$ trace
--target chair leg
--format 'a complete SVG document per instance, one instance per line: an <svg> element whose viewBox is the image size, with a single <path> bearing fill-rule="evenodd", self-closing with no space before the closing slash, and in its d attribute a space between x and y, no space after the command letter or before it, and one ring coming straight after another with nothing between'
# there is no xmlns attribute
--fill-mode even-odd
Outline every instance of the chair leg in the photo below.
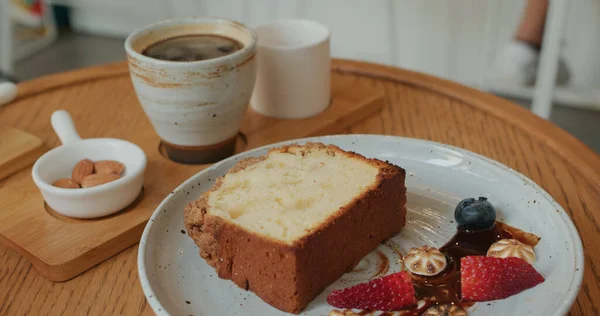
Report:
<svg viewBox="0 0 600 316"><path fill-rule="evenodd" d="M568 0L550 0L549 5L544 33L542 49L540 57L540 62L537 74L535 89L533 94L532 107L532 112L543 118L548 119L551 113L553 94L558 68L560 54L561 38L562 40L564 22L566 14Z"/></svg>
<svg viewBox="0 0 600 316"><path fill-rule="evenodd" d="M10 16L10 10L8 1L0 0L0 71L10 76L13 72L12 41L12 22Z"/></svg>

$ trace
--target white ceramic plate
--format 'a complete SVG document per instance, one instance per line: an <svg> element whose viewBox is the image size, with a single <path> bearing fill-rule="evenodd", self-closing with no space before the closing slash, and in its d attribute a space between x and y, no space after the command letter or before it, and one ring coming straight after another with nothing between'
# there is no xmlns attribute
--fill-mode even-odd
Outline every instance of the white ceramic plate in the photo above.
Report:
<svg viewBox="0 0 600 316"><path fill-rule="evenodd" d="M538 259L534 266L547 279L544 283L504 300L476 304L469 309L470 315L564 315L576 298L583 276L583 249L577 230L563 208L535 183L517 172L497 162L465 150L432 142L397 137L366 135L348 135L311 138L276 144L249 151L225 160L197 174L182 184L161 203L146 226L139 246L138 261L139 275L144 292L154 312L160 315L279 315L284 314L263 302L251 292L246 292L227 280L219 279L212 268L199 256L197 247L184 231L183 210L185 205L210 188L214 179L224 174L238 161L246 157L264 155L269 148L295 142L317 141L338 146L371 157L389 161L407 169L408 204L407 227L390 241L404 253L412 247L427 244L440 247L454 234L456 224L452 223L454 207L462 198L485 196L496 206L499 220L543 237L535 249ZM348 286L348 280L352 283L366 281L376 273L378 256L373 253L366 256L354 272L348 273L329 287L309 305L302 315L327 315L333 308L326 303L325 298L332 290ZM396 254L386 245L380 245L378 250L390 257L390 274L402 268L400 264L393 264Z"/></svg>

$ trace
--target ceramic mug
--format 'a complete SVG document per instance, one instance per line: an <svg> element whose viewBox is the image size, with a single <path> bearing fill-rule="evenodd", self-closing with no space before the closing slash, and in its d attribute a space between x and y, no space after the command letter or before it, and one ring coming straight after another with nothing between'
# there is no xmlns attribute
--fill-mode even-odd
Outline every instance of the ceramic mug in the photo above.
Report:
<svg viewBox="0 0 600 316"><path fill-rule="evenodd" d="M314 116L324 111L329 107L331 91L330 76L330 32L327 27L315 21L308 20L284 19L259 26L254 29L258 37L257 48L258 67L256 85L250 102L253 110L264 115L282 119L298 119Z"/></svg>
<svg viewBox="0 0 600 316"><path fill-rule="evenodd" d="M201 18L193 18L166 20L147 26L132 33L125 42L130 74L138 99L156 132L161 139L168 156L173 160L185 163L208 163L217 161L233 154L238 133L253 90L256 74L255 58L257 37L253 31L238 22L215 18ZM151 58L141 54L147 47L162 40L185 35L216 35L234 39L243 46L240 50L218 58L195 61L168 61Z"/></svg>

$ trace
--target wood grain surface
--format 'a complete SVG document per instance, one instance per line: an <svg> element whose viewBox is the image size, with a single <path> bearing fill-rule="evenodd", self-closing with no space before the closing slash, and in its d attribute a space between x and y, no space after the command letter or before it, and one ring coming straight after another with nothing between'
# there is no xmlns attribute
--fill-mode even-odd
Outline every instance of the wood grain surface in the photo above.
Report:
<svg viewBox="0 0 600 316"><path fill-rule="evenodd" d="M600 243L600 157L572 136L550 123L535 116L528 111L506 100L450 82L422 74L380 65L341 60L335 60L333 66L340 80L352 80L362 85L379 87L385 91L386 103L383 112L349 128L346 133L390 134L432 140L461 147L495 159L525 174L543 187L565 208L575 222L583 241L586 254L584 282L576 302L571 309L571 315L600 315ZM28 261L7 247L0 245L0 315L152 315L143 295L136 269L136 245L67 282L55 283L48 281L36 273ZM21 112L16 117L10 105L0 113L0 124L10 124L36 135L44 135L44 141L51 146L58 145L58 140L45 130L30 127L41 114L46 115L66 102L90 102L90 95L103 94L101 106L110 106L120 102L136 102L131 85L122 75L127 72L124 62L38 79L20 84L20 97L29 96L28 105L38 110ZM144 117L125 117L115 121L96 122L87 128L88 133L94 133L101 130L108 134L115 124L127 124L127 120L140 120ZM83 83L74 88L65 88L73 78ZM42 98L35 95L53 89ZM15 192L15 198L19 198L19 192Z"/></svg>
<svg viewBox="0 0 600 316"><path fill-rule="evenodd" d="M27 166L33 165L38 158L44 153L46 149L43 142L40 138L21 130L5 126L0 126L0 181Z"/></svg>

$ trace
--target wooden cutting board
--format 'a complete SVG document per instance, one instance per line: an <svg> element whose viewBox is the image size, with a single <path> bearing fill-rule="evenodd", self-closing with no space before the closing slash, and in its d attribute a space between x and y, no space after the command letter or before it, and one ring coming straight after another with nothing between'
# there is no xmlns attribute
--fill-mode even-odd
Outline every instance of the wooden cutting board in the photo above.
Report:
<svg viewBox="0 0 600 316"><path fill-rule="evenodd" d="M45 151L45 147L41 139L33 135L18 129L10 127L2 127L0 130L0 181L5 178L24 168L33 164L41 154Z"/></svg>
<svg viewBox="0 0 600 316"><path fill-rule="evenodd" d="M4 113L24 118L24 129L39 136L43 141L35 141L35 137L12 130L6 132L14 142L4 148L10 170L11 176L0 181L0 240L16 250L33 263L37 271L50 280L61 281L70 279L138 242L147 221L160 202L181 183L209 165L187 165L175 163L164 156L159 148L160 141L149 122L137 100L126 67L109 69L110 73L103 72L106 68L95 73L74 72L71 76L60 75L61 80L45 80L46 85L31 85L36 89L23 92L16 101L0 109L0 119ZM122 138L137 144L144 150L148 158L143 192L135 202L123 211L103 218L88 220L73 219L62 216L47 207L31 177L31 162L42 144L52 147L60 144L50 126L50 115L56 108L46 108L45 94L52 90L52 97L60 97L61 108L70 112L82 137L107 137ZM379 88L357 84L351 76L332 72L332 102L328 109L315 117L296 120L283 120L266 117L249 110L243 123L237 146L238 152L280 141L305 137L345 132L348 127L382 110L384 92ZM114 94L106 91L105 86L128 86L127 94ZM71 93L76 90L86 93Z"/></svg>

